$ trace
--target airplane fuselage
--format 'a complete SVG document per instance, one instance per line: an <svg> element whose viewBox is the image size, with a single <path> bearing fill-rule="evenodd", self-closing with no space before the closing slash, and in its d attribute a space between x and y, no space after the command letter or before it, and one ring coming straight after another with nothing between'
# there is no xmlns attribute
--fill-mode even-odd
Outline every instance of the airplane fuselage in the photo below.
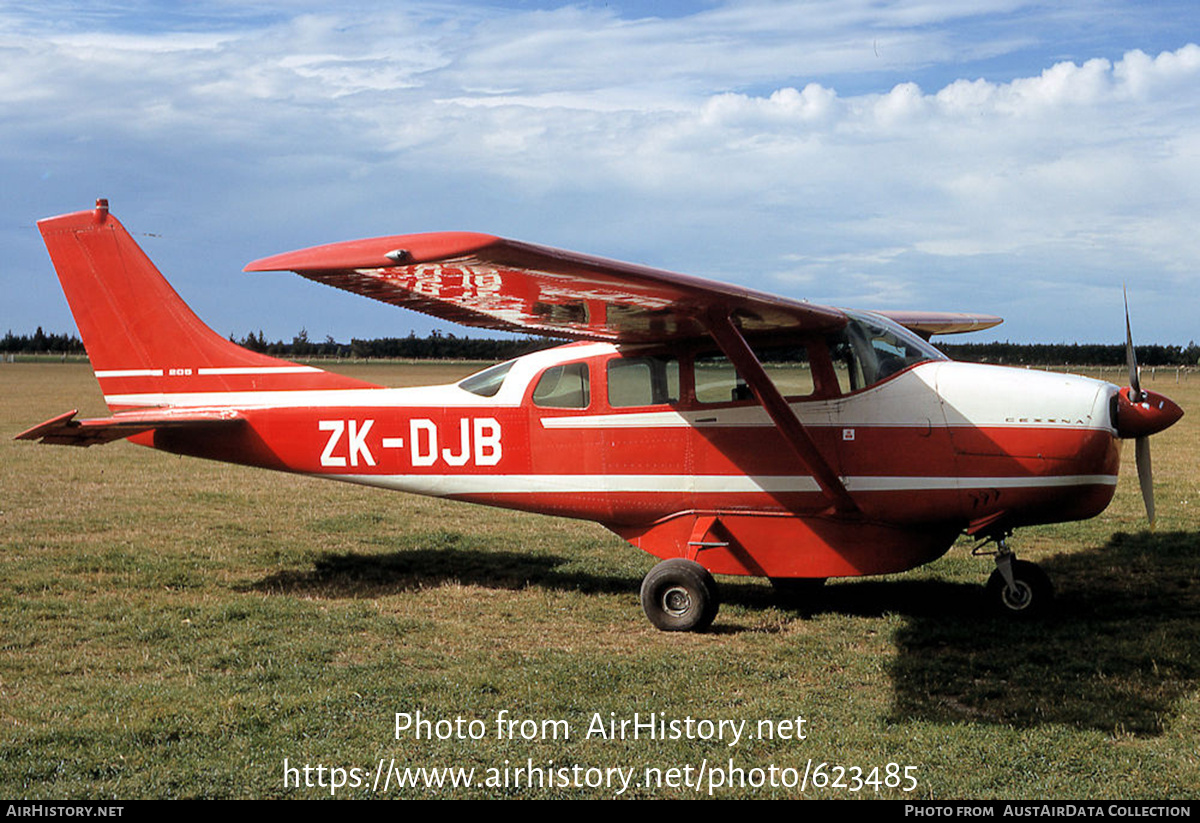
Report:
<svg viewBox="0 0 1200 823"><path fill-rule="evenodd" d="M657 557L695 556L694 543L704 543L704 564L715 572L783 577L827 577L899 571L940 556L963 530L999 514L1008 527L1092 517L1108 505L1117 481L1119 446L1109 413L1116 386L1083 377L944 361L921 362L860 391L790 401L790 406L854 499L857 512L831 512L829 502L809 471L788 448L763 408L752 397L716 400L701 357L690 353L596 344L567 345L514 360L494 394L477 394L461 384L420 388L218 392L139 392L131 378L105 397L114 408L160 406L204 408L217 402L240 413L244 423L213 438L200 429L159 429L130 439L166 451L477 503L598 521ZM546 377L573 373L576 380L571 397L535 397ZM665 396L654 398L652 366L666 362L671 375ZM693 534L704 517L719 518L720 535Z"/></svg>

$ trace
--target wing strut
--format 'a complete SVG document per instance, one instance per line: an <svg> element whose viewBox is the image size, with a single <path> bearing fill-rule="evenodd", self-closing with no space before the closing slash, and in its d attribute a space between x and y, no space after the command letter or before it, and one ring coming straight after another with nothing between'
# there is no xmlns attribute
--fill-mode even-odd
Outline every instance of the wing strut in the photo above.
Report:
<svg viewBox="0 0 1200 823"><path fill-rule="evenodd" d="M803 425L765 372L753 351L728 313L715 311L706 319L708 331L754 393L786 441L801 460L812 472L815 480L829 499L836 513L849 514L857 511L857 506L836 474L816 447Z"/></svg>

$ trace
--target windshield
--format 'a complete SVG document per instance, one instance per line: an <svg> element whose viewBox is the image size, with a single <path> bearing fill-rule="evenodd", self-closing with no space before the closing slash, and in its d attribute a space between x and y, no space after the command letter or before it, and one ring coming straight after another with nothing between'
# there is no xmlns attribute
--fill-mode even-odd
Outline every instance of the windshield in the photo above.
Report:
<svg viewBox="0 0 1200 823"><path fill-rule="evenodd" d="M917 363L948 358L927 342L891 320L874 314L845 310L849 320L847 326L829 338L830 353L836 367L843 392L856 391L873 385Z"/></svg>

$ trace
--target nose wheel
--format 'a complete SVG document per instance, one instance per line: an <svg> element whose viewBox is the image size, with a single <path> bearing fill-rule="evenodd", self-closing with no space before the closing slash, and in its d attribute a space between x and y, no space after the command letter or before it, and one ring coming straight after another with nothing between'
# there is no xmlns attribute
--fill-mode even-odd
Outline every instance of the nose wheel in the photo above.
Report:
<svg viewBox="0 0 1200 823"><path fill-rule="evenodd" d="M641 600L644 612L654 626L663 631L703 631L711 625L719 609L719 597L716 583L709 572L698 563L682 558L672 558L655 565L644 579L641 589Z"/></svg>
<svg viewBox="0 0 1200 823"><path fill-rule="evenodd" d="M1026 620L1043 616L1050 610L1054 597L1053 585L1047 575L1034 563L1015 559L1015 554L1008 548L1004 539L997 540L996 569L989 578L986 589L990 607L994 613L1011 618Z"/></svg>

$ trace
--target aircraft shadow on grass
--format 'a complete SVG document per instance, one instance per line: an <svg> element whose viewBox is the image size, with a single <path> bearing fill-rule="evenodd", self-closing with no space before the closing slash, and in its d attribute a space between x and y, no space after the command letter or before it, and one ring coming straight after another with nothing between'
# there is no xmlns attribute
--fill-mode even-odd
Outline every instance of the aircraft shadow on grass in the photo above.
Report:
<svg viewBox="0 0 1200 823"><path fill-rule="evenodd" d="M1177 712L1180 699L1195 691L1200 680L1200 540L1195 532L1115 534L1103 548L1052 558L1042 565L1059 589L1055 612L1049 619L1023 624L981 616L981 600L975 587L945 586L940 594L934 584L866 584L862 589L828 604L836 611L858 611L856 604L908 614L908 623L894 635L898 654L892 669L895 693L892 719L988 723L1027 727L1058 723L1120 735L1157 736Z"/></svg>
<svg viewBox="0 0 1200 823"><path fill-rule="evenodd" d="M929 580L859 580L830 585L794 607L797 614L903 615L907 623L895 633L893 720L988 723L1026 727L1048 724L1065 724L1122 735L1153 736L1161 733L1182 699L1200 684L1200 536L1194 531L1159 534L1115 534L1104 547L1049 559L1042 564L1059 589L1054 615L1028 624L986 615L982 586ZM255 590L325 597L368 597L454 582L500 589L543 588L607 594L637 593L636 577L566 571L569 558L472 548L469 538L448 531L426 537L420 548L383 554L323 554L308 571L281 571L252 585ZM775 602L765 586L725 586L725 601L763 609Z"/></svg>
<svg viewBox="0 0 1200 823"><path fill-rule="evenodd" d="M639 584L626 575L600 575L562 570L572 561L567 557L474 548L471 538L458 533L443 531L406 541L420 547L385 553L323 553L309 570L284 570L257 582L252 588L259 591L303 594L326 598L372 597L452 583L496 589L518 590L532 586L588 593L626 593Z"/></svg>

